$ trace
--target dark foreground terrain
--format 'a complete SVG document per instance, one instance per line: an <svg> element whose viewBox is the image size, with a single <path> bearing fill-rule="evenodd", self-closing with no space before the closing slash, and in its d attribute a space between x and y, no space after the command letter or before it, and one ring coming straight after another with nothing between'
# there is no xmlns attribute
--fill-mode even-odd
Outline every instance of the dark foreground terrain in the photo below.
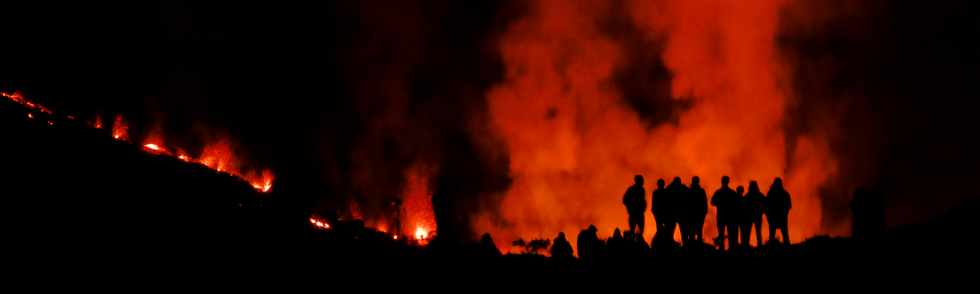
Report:
<svg viewBox="0 0 980 294"><path fill-rule="evenodd" d="M755 268L784 273L804 268L833 267L835 275L864 275L863 270L924 271L921 262L944 264L938 269L951 269L961 264L971 265L977 251L971 237L976 230L975 205L963 206L925 224L895 228L878 239L859 241L848 238L816 237L791 246L773 245L736 253L722 253L709 246L678 247L673 244L656 244L653 250L630 250L609 246L595 261L585 262L575 259L555 259L536 254L498 254L495 248L479 241L434 239L426 246L417 246L363 227L361 222L331 219L333 226L327 231L310 225L312 197L289 189L289 176L282 177L270 193L259 193L240 179L168 157L149 154L136 145L112 140L105 129L95 130L78 123L40 115L34 119L25 119L24 108L0 100L0 156L2 160L0 179L0 201L6 259L26 272L46 273L55 270L71 275L94 274L92 270L134 274L172 269L207 272L218 270L265 272L298 269L383 277L390 274L449 273L490 273L518 277L547 273L625 272L630 271L677 273L687 271L709 271L715 263L742 269ZM496 240L497 244L509 244L511 240ZM577 232L567 232L572 239Z"/></svg>

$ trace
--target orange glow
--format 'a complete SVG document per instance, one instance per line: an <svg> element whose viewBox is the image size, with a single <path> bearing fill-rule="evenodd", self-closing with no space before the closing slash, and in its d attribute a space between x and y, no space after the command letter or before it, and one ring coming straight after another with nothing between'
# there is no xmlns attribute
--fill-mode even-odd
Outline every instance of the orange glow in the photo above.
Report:
<svg viewBox="0 0 980 294"><path fill-rule="evenodd" d="M177 158L181 160L186 162L190 162L192 160L190 156L180 148L177 148L175 152Z"/></svg>
<svg viewBox="0 0 980 294"><path fill-rule="evenodd" d="M501 200L499 211L478 216L473 224L475 232L487 232L502 240L554 236L559 230L572 235L593 223L607 236L615 228L627 228L626 212L620 201L634 174L646 175L648 200L657 178L683 177L685 185L697 174L709 195L718 188L721 175L731 175L733 185L744 185L756 179L765 191L775 176L782 176L794 200L790 223L792 240L827 232L821 226L820 186L835 174L837 165L823 133L809 133L790 138L785 132L786 109L793 98L786 85L792 81L774 43L784 0L738 1L714 0L626 0L630 21L657 46L665 48L661 57L672 75L671 87L673 99L688 102L692 107L681 110L676 124L650 125L627 104L614 78L627 63L624 45L616 36L610 36L598 26L616 9L610 1L537 0L530 4L531 12L521 20L515 21L502 37L499 48L506 70L504 81L487 92L491 128L502 138L510 158L511 186ZM716 235L713 207L705 224L705 238ZM645 238L650 239L655 231L651 214L647 212Z"/></svg>
<svg viewBox="0 0 980 294"><path fill-rule="evenodd" d="M431 237L431 233L436 230L436 226L435 217L432 208L432 194L430 190L430 179L434 174L435 170L424 164L419 163L408 169L405 174L405 180L402 192L401 221L404 235L415 236L416 240L423 244Z"/></svg>
<svg viewBox="0 0 980 294"><path fill-rule="evenodd" d="M247 182L255 189L260 192L267 192L271 191L275 175L268 169L243 171L238 160L232 150L230 140L223 138L209 142L203 149L200 160L195 160L182 149L176 148L176 155L170 153L165 146L160 130L156 129L143 140L142 148L146 151L152 153L173 156L185 162L196 162L219 172L223 172L238 177ZM18 92L8 93L0 91L0 95L29 109L52 115L52 111L40 104L27 100ZM112 136L115 140L124 141L129 141L129 127L122 115L116 114L112 127ZM102 115L96 115L92 123L92 128L99 129L103 128ZM34 113L27 112L28 119L35 119ZM50 126L56 124L52 119L45 122ZM76 118L72 115L67 115L67 119L72 120Z"/></svg>
<svg viewBox="0 0 980 294"><path fill-rule="evenodd" d="M36 110L49 115L54 114L51 110L40 104L30 101L24 97L20 92L16 91L12 93L0 92L0 96L5 97L16 103L20 104L27 108L31 110Z"/></svg>
<svg viewBox="0 0 980 294"><path fill-rule="evenodd" d="M309 222L315 227L322 230L326 230L331 228L331 226L326 222L318 219L314 217L309 217Z"/></svg>
<svg viewBox="0 0 980 294"><path fill-rule="evenodd" d="M113 138L117 140L126 141L129 139L128 134L128 126L122 116L117 114L114 121L112 128L112 134Z"/></svg>
<svg viewBox="0 0 980 294"><path fill-rule="evenodd" d="M420 226L416 228L414 235L416 240L421 241L428 239L429 233L427 229Z"/></svg>
<svg viewBox="0 0 980 294"><path fill-rule="evenodd" d="M210 143L205 146L199 161L202 164L220 172L237 173L237 163L232 153L229 140L224 139L220 139Z"/></svg>
<svg viewBox="0 0 980 294"><path fill-rule="evenodd" d="M154 144L150 143L152 144L145 144L144 147L149 150L154 151L161 151L164 149L158 146L159 145Z"/></svg>
<svg viewBox="0 0 980 294"><path fill-rule="evenodd" d="M230 140L225 138L221 138L206 145L198 162L208 167L217 171L227 173L241 178L250 184L256 190L262 192L269 192L273 186L274 175L270 170L252 171L247 171L243 173L239 162L232 149Z"/></svg>
<svg viewBox="0 0 980 294"><path fill-rule="evenodd" d="M161 131L157 128L149 132L149 134L144 138L143 143L144 143L143 148L147 151L154 154L163 155L172 155L169 150L166 149Z"/></svg>

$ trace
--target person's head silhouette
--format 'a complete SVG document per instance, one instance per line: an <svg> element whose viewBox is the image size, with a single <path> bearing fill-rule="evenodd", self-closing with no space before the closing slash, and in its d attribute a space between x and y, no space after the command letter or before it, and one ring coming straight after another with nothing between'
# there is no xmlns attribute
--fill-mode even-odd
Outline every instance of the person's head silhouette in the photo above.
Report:
<svg viewBox="0 0 980 294"><path fill-rule="evenodd" d="M760 191L759 188L757 181L753 180L749 182L749 192L758 192Z"/></svg>
<svg viewBox="0 0 980 294"><path fill-rule="evenodd" d="M678 185L682 184L681 178L679 177L674 177L672 181L672 185Z"/></svg>
<svg viewBox="0 0 980 294"><path fill-rule="evenodd" d="M692 187L699 187L700 182L700 178L698 176L694 176L691 183Z"/></svg>
<svg viewBox="0 0 980 294"><path fill-rule="evenodd" d="M641 186L643 185L644 181L644 180L643 176L638 174L634 176L634 181L636 185Z"/></svg>
<svg viewBox="0 0 980 294"><path fill-rule="evenodd" d="M739 185L738 187L737 185L736 192L740 195L742 195L743 194L745 189L744 188L743 186Z"/></svg>
<svg viewBox="0 0 980 294"><path fill-rule="evenodd" d="M781 189L783 186L783 182L781 178L780 177L776 177L774 180L772 185L773 187Z"/></svg>
<svg viewBox="0 0 980 294"><path fill-rule="evenodd" d="M557 236L557 238L558 240L562 240L566 239L564 232L559 232Z"/></svg>
<svg viewBox="0 0 980 294"><path fill-rule="evenodd" d="M721 178L721 182L722 186L727 187L729 185L730 179L728 176L724 176Z"/></svg>
<svg viewBox="0 0 980 294"><path fill-rule="evenodd" d="M664 188L665 184L665 183L664 179L660 178L662 179L658 179L657 183L657 187L661 189Z"/></svg>

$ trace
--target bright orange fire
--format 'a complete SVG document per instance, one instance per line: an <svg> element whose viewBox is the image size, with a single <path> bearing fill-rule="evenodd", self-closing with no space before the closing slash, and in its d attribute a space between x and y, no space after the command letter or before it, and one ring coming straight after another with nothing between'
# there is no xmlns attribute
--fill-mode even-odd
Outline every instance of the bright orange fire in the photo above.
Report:
<svg viewBox="0 0 980 294"><path fill-rule="evenodd" d="M424 164L417 164L409 168L405 173L405 180L402 192L401 221L402 225L402 234L409 236L414 236L416 240L421 244L425 244L432 234L436 229L436 224L431 202L432 194L430 190L430 180L436 171Z"/></svg>
<svg viewBox="0 0 980 294"><path fill-rule="evenodd" d="M414 235L417 241L418 240L426 240L428 237L429 231L426 229L422 227L417 227Z"/></svg>
<svg viewBox="0 0 980 294"><path fill-rule="evenodd" d="M274 178L274 176L270 170L264 170L259 173L248 173L241 177L247 181L257 190L263 192L268 192L271 190Z"/></svg>
<svg viewBox="0 0 980 294"><path fill-rule="evenodd" d="M331 226L327 222L314 217L309 217L309 222L315 227L322 230L326 230L331 228Z"/></svg>
<svg viewBox="0 0 980 294"><path fill-rule="evenodd" d="M128 132L128 126L125 121L122 115L116 114L114 122L112 128L112 134L113 138L117 140L126 141L129 139Z"/></svg>
<svg viewBox="0 0 980 294"><path fill-rule="evenodd" d="M627 228L626 212L620 201L634 174L645 174L648 201L657 178L683 177L685 185L697 174L709 195L718 188L721 175L730 175L735 186L757 179L766 191L774 176L782 176L793 198L790 227L793 240L826 232L821 226L821 205L817 188L835 174L837 166L822 133L814 133L790 138L784 133L785 110L792 98L786 66L774 45L781 9L786 1L774 0L744 1L710 0L635 0L625 2L630 19L652 41L663 42L663 60L672 74L673 99L689 101L691 107L681 112L677 123L649 126L625 102L614 80L614 74L626 64L624 44L597 26L607 17L617 17L612 1L533 0L528 16L512 24L498 47L507 68L505 81L487 93L492 128L503 138L509 155L513 183L499 206L499 215L483 214L473 223L476 232L489 232L501 240L554 236L559 230L572 235L593 223L607 235L616 227ZM705 236L715 236L713 208L705 226ZM647 212L646 239L654 233L652 216Z"/></svg>
<svg viewBox="0 0 980 294"><path fill-rule="evenodd" d="M269 192L272 187L274 176L272 172L268 170L254 171L247 171L243 172L235 154L232 150L230 141L226 138L221 138L206 145L198 161L197 162L217 171L227 173L239 177L248 182L257 190L263 192Z"/></svg>
<svg viewBox="0 0 980 294"><path fill-rule="evenodd" d="M166 152L164 151L166 150L159 146L159 145L150 143L151 144L143 144L144 148L150 151L157 152Z"/></svg>
<svg viewBox="0 0 980 294"><path fill-rule="evenodd" d="M165 147L161 131L156 130L147 135L141 147L148 152L156 154L174 156L182 161L199 163L220 172L224 172L243 179L259 192L267 192L271 190L275 176L270 170L256 170L242 171L236 158L231 149L230 141L223 138L212 142L206 145L199 160L195 160L180 148L176 148L176 156ZM10 93L0 92L0 96L5 97L31 110L39 111L50 115L54 114L51 110L39 104L26 99L18 92ZM129 141L129 127L122 115L116 114L112 127L112 138L121 141ZM101 115L96 115L92 124L92 128L99 129L103 127ZM28 111L27 115L28 119L34 119L34 114ZM50 127L55 125L54 120L48 120L47 123ZM67 115L68 120L74 120L75 116Z"/></svg>

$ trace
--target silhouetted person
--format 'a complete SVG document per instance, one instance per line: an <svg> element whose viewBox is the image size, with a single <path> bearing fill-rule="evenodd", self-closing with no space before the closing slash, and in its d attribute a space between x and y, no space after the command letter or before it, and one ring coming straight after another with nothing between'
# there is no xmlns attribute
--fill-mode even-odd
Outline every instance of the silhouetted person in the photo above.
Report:
<svg viewBox="0 0 980 294"><path fill-rule="evenodd" d="M884 200L881 195L863 188L857 188L851 201L852 219L852 236L858 240L870 240L879 237L883 234L885 229L884 216Z"/></svg>
<svg viewBox="0 0 980 294"><path fill-rule="evenodd" d="M736 187L736 193L739 197L737 214L738 216L739 240L739 245L745 248L749 248L750 246L752 222L751 205L745 194L745 188L740 185Z"/></svg>
<svg viewBox="0 0 980 294"><path fill-rule="evenodd" d="M570 244L566 238L564 232L559 232L559 233L552 243L551 254L552 258L559 259L568 259L572 258L573 250Z"/></svg>
<svg viewBox="0 0 980 294"><path fill-rule="evenodd" d="M757 182L753 180L750 182L748 191L745 197L748 205L748 211L751 221L751 222L755 229L755 234L758 247L763 245L761 227L762 229L762 222L765 209L765 202L766 200L759 187ZM746 236L746 240L750 240L750 236ZM748 245L747 241L744 245Z"/></svg>
<svg viewBox="0 0 980 294"><path fill-rule="evenodd" d="M607 243L608 247L607 249L609 252L609 256L614 258L618 258L623 256L624 248L624 240L622 232L619 228L615 228L613 234L609 239Z"/></svg>
<svg viewBox="0 0 980 294"><path fill-rule="evenodd" d="M791 208L791 199L790 195L783 186L782 178L776 177L766 196L766 207L765 212L769 225L769 240L775 240L776 229L779 230L783 238L784 245L789 245L790 243L788 232L788 215Z"/></svg>
<svg viewBox="0 0 980 294"><path fill-rule="evenodd" d="M711 200L711 204L716 207L717 213L716 221L720 224L721 229L715 243L722 249L724 249L724 237L727 236L728 242L728 248L730 249L737 244L738 237L737 214L738 196L736 192L729 187L730 178L727 176L722 176L721 181L722 187L715 191Z"/></svg>
<svg viewBox="0 0 980 294"><path fill-rule="evenodd" d="M623 204L626 206L629 217L629 226L628 230L637 234L641 239L644 228L644 216L647 206L645 198L644 180L642 175L635 175L634 180L634 184L627 189L623 197Z"/></svg>
<svg viewBox="0 0 980 294"><path fill-rule="evenodd" d="M699 177L695 176L692 179L691 186L686 197L687 207L686 217L688 218L687 222L689 226L689 237L690 241L703 242L703 232L704 220L708 211L708 201L706 193L700 185L700 181Z"/></svg>
<svg viewBox="0 0 980 294"><path fill-rule="evenodd" d="M489 233L485 233L481 236L480 243L480 247L481 253L485 256L500 256L501 254L499 250L496 246L494 241Z"/></svg>
<svg viewBox="0 0 980 294"><path fill-rule="evenodd" d="M580 260L587 265L591 265L594 263L599 240L597 234L597 228L593 225L591 225L587 228L582 230L577 237L577 251Z"/></svg>
<svg viewBox="0 0 980 294"><path fill-rule="evenodd" d="M669 229L671 235L673 235L673 227L679 225L681 230L682 238L682 242L688 239L684 237L689 235L689 231L685 228L682 215L684 211L683 207L685 199L687 195L688 187L683 184L680 177L675 177L666 189L668 195L666 204L664 208L670 217L668 231Z"/></svg>
<svg viewBox="0 0 980 294"><path fill-rule="evenodd" d="M657 227L656 236L668 236L672 237L674 233L674 218L669 211L671 210L670 203L671 199L669 199L670 195L665 187L665 181L662 179L658 179L657 184L657 189L652 192L651 205L651 211L654 217Z"/></svg>

